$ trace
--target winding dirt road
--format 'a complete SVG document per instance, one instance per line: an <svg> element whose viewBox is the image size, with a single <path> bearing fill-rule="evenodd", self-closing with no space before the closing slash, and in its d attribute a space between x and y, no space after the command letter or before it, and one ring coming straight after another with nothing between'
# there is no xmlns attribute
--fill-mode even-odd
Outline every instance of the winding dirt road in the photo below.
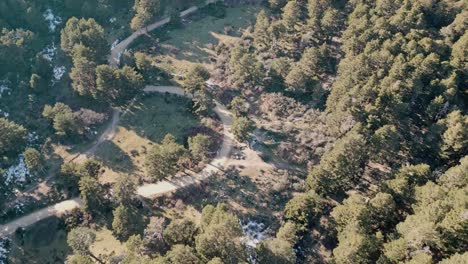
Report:
<svg viewBox="0 0 468 264"><path fill-rule="evenodd" d="M232 117L230 113L224 106L216 101L214 111L219 117L223 124L223 140L222 145L218 152L216 157L200 172L194 175L183 176L170 181L163 181L153 184L147 184L140 186L137 190L138 195L149 198L158 195L174 191L180 188L188 186L199 182L204 179L221 170L226 166L229 160L229 155L233 145L233 136L230 132L232 121ZM0 235L5 236L10 235L18 229L26 227L46 218L53 216L59 216L65 213L81 206L82 202L80 198L74 198L49 206L0 226ZM137 31L115 46L108 59L109 66L118 67L121 53L127 48L130 43L143 34L169 23L170 19L166 18L147 26L149 27ZM107 140L112 140L115 135L117 126L120 119L120 111L114 108L110 124L92 146L83 153L74 157L72 161L82 161L93 155L100 145ZM173 86L145 86L144 92L152 92L169 93L189 97L193 97L189 94L185 94L183 90L179 87ZM180 13L180 17L184 17L198 10L198 7L194 6ZM216 2L216 0L207 0L206 4ZM40 185L31 188L31 190L37 189ZM47 184L47 180L40 184Z"/></svg>
<svg viewBox="0 0 468 264"><path fill-rule="evenodd" d="M146 184L137 188L137 194L145 198L149 198L166 193L172 192L176 190L193 184L198 183L219 171L223 170L229 161L229 156L234 143L234 138L231 132L232 116L230 112L225 107L216 101L214 110L222 122L223 126L223 139L222 144L215 158L199 173L175 178L172 180L166 180L153 184ZM26 227L51 216L59 216L65 213L81 206L82 201L79 197L73 199L64 201L37 211L8 223L0 226L0 234L5 236L10 235L16 230L21 227ZM189 97L193 97L189 94L185 94L182 88L174 86L146 86L144 91L148 93L150 92L169 93ZM109 131L103 140L111 140L115 132Z"/></svg>

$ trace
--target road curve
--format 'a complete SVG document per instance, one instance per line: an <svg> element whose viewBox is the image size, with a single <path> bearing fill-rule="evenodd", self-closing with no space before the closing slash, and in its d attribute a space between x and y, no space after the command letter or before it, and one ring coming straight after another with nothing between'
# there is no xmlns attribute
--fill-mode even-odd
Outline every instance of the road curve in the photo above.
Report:
<svg viewBox="0 0 468 264"><path fill-rule="evenodd" d="M10 235L14 232L19 228L26 227L46 218L53 216L60 216L69 211L75 208L80 207L82 202L80 198L76 198L74 199L66 200L51 206L44 208L32 213L10 222L7 224L1 226L0 233L2 236L6 236Z"/></svg>
<svg viewBox="0 0 468 264"><path fill-rule="evenodd" d="M233 145L233 136L230 132L232 121L231 115L227 109L216 101L214 110L221 120L223 124L223 140L222 145L213 161L209 164L200 172L195 175L184 176L170 181L163 181L153 184L148 184L140 186L137 190L137 194L149 198L158 195L174 191L180 188L185 187L198 182L223 169L229 158L229 154ZM51 216L59 216L65 213L81 206L82 202L80 198L73 198L75 199L66 200L39 210L0 226L0 236L6 236L10 235L18 229L26 227ZM121 53L138 37L164 25L170 22L170 18L165 18L161 20L149 25L144 29L138 30L115 46L112 50L108 58L108 64L114 67L118 67ZM94 144L87 150L83 153L74 157L71 161L79 161L84 160L88 157L93 155L100 145L107 140L112 140L115 135L117 125L120 119L120 111L117 109L113 109L112 119L109 125ZM193 97L184 93L183 89L175 86L145 86L144 92L155 92L175 94L188 97ZM180 13L180 17L184 17L198 10L198 7L193 6ZM218 0L207 0L206 4L214 3ZM39 185L30 189L35 190Z"/></svg>
<svg viewBox="0 0 468 264"><path fill-rule="evenodd" d="M170 18L163 18L163 19L149 25L145 28L136 31L120 42L112 49L110 54L108 57L108 64L114 67L118 67L120 62L120 56L135 39L144 34L165 25L170 22ZM87 150L80 154L73 156L69 161L73 161L78 162L86 160L89 157L95 154L95 152L102 143L108 140L112 140L115 134L117 125L120 120L120 110L115 108L112 110L112 118L109 125L100 136ZM56 176L52 174L47 176L44 180L36 185L27 189L22 193L26 194L30 193L45 186ZM198 6L193 6L179 13L181 18L182 18L193 13L198 10ZM206 0L206 5L216 2L218 0ZM15 200L8 202L8 204L14 204Z"/></svg>
<svg viewBox="0 0 468 264"><path fill-rule="evenodd" d="M148 198L167 193L172 192L180 188L186 187L193 184L198 183L219 171L222 171L226 166L229 159L229 155L233 146L234 138L231 132L232 116L230 112L222 105L215 101L215 105L214 110L220 119L223 125L223 139L222 144L215 157L200 173L175 178L171 180L165 180L152 184L145 184L137 188L137 194L143 197ZM42 209L0 226L0 234L4 236L11 235L17 229L21 227L26 227L51 216L58 216L62 215L66 212L81 206L82 202L80 198L73 198ZM180 96L193 97L189 94L185 94L183 90L179 87L173 86L146 86L144 91L148 93L152 92L167 93L175 94Z"/></svg>
<svg viewBox="0 0 468 264"><path fill-rule="evenodd" d="M209 164L200 172L194 175L179 177L170 181L163 181L153 184L146 184L138 187L137 194L148 198L177 190L203 180L224 168L229 158L229 154L233 145L233 136L230 132L232 121L231 115L225 107L217 102L214 110L221 120L223 124L223 141L222 145L213 161ZM81 206L82 202L80 198L74 198L49 206L0 226L0 235L6 236L10 235L19 228L29 226L48 217L63 215L65 212L70 211ZM144 29L138 30L115 46L112 50L108 58L108 64L114 67L118 67L120 60L120 54L138 37L164 25L170 22L170 18L165 18L148 26ZM112 140L115 135L116 129L120 119L120 111L114 108L112 114L112 118L111 122L101 135L91 147L83 153L74 157L71 161L82 161L93 155L100 145L107 140ZM146 93L155 92L176 94L182 96L191 97L191 95L185 93L181 88L174 86L153 86L149 85L144 88ZM198 7L193 6L180 13L180 17L184 17L198 10ZM207 0L206 4L214 3L218 0Z"/></svg>
<svg viewBox="0 0 468 264"><path fill-rule="evenodd" d="M222 144L215 158L200 172L194 175L189 175L175 178L174 180L168 181L163 181L153 184L148 184L140 186L137 190L137 194L144 197L150 198L150 197L177 190L179 188L185 187L203 180L217 172L224 169L229 159L229 155L233 146L234 138L231 132L232 116L230 112L221 104L215 101L215 105L214 110L220 119L223 125L223 139ZM170 93L188 97L192 97L190 94L185 94L184 90L179 87L171 86L147 86L144 90L146 92L151 92Z"/></svg>

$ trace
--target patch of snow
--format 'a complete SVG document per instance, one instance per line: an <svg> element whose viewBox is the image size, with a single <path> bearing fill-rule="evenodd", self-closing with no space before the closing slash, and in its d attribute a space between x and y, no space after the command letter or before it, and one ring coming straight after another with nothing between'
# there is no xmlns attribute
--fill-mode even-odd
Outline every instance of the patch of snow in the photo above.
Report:
<svg viewBox="0 0 468 264"><path fill-rule="evenodd" d="M30 146L36 144L39 138L39 137L36 132L32 131L34 132L29 132L28 135L28 145Z"/></svg>
<svg viewBox="0 0 468 264"><path fill-rule="evenodd" d="M44 58L50 61L52 61L54 58L57 52L57 47L56 47L54 42L52 42L52 44L47 46L42 50L42 54Z"/></svg>
<svg viewBox="0 0 468 264"><path fill-rule="evenodd" d="M8 255L10 251L9 243L10 245L10 243L9 239L1 237L0 240L0 264L5 264L7 263Z"/></svg>
<svg viewBox="0 0 468 264"><path fill-rule="evenodd" d="M0 87L0 98L2 97L3 93L7 91L10 92L11 89L6 85L5 84L1 84Z"/></svg>
<svg viewBox="0 0 468 264"><path fill-rule="evenodd" d="M65 73L66 71L66 67L64 66L57 66L53 68L53 70L54 80L57 81L61 80L61 79Z"/></svg>
<svg viewBox="0 0 468 264"><path fill-rule="evenodd" d="M122 53L118 53L117 58L117 62L121 62L120 61L122 55Z"/></svg>
<svg viewBox="0 0 468 264"><path fill-rule="evenodd" d="M110 21L108 22L113 23L117 21L117 18L115 17L113 17L108 20Z"/></svg>
<svg viewBox="0 0 468 264"><path fill-rule="evenodd" d="M2 116L6 118L9 117L10 114L9 113L4 111L1 109L0 110L0 118Z"/></svg>
<svg viewBox="0 0 468 264"><path fill-rule="evenodd" d="M49 26L49 30L50 32L54 32L55 31L57 26L62 23L62 18L53 14L52 10L49 7L43 14L44 19L48 22Z"/></svg>
<svg viewBox="0 0 468 264"><path fill-rule="evenodd" d="M119 39L117 39L112 43L111 48L112 51L118 44L119 42Z"/></svg>
<svg viewBox="0 0 468 264"><path fill-rule="evenodd" d="M19 204L15 204L14 207L13 207L16 214L20 214L24 212L24 207L27 206L23 203L17 203Z"/></svg>
<svg viewBox="0 0 468 264"><path fill-rule="evenodd" d="M246 224L242 225L244 236L243 240L245 244L251 247L255 247L258 243L267 238L265 234L267 230L264 224L253 221L248 221Z"/></svg>
<svg viewBox="0 0 468 264"><path fill-rule="evenodd" d="M30 175L29 169L28 169L26 164L22 155L20 155L19 159L17 163L17 164L11 166L5 170L4 176L6 185L9 185L18 183L22 183L26 182L27 177Z"/></svg>

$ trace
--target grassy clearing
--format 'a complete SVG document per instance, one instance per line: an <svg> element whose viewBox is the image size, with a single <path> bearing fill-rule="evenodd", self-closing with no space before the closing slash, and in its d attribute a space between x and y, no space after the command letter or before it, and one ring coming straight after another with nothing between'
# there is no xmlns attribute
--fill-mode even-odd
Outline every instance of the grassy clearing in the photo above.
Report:
<svg viewBox="0 0 468 264"><path fill-rule="evenodd" d="M96 153L96 157L104 164L106 171L102 178L102 182L112 182L119 173L130 173L133 175L143 175L144 171L143 167L145 154L152 144L160 142L166 134L170 133L174 135L180 143L184 143L186 139L186 133L191 127L199 126L200 122L197 117L190 112L188 107L190 100L179 96L160 94L151 94L139 98L128 111L122 115L116 134L112 141L105 142L101 145Z"/></svg>
<svg viewBox="0 0 468 264"><path fill-rule="evenodd" d="M24 234L21 235L17 234L12 237L12 249L9 258L8 263L15 264L29 263L33 264L58 263L63 263L70 252L70 249L67 245L66 240L67 233L64 229L63 223L60 219L53 217L41 221L25 230Z"/></svg>
<svg viewBox="0 0 468 264"><path fill-rule="evenodd" d="M112 235L112 231L106 228L103 228L96 231L96 239L95 243L91 246L91 252L95 255L97 256L102 255L109 255L113 252L117 255L121 254L125 252L125 246Z"/></svg>
<svg viewBox="0 0 468 264"><path fill-rule="evenodd" d="M242 7L227 8L227 12L224 18L217 18L209 16L202 19L197 19L197 16L182 27L174 30L163 29L152 33L153 37L162 39L160 54L156 57L157 65L171 73L183 74L192 63L201 63L208 67L210 66L210 57L216 54L210 46L215 46L220 42L228 44L239 38L241 29L249 25L254 19L260 8L259 6L240 6ZM225 27L233 27L230 36L224 33Z"/></svg>

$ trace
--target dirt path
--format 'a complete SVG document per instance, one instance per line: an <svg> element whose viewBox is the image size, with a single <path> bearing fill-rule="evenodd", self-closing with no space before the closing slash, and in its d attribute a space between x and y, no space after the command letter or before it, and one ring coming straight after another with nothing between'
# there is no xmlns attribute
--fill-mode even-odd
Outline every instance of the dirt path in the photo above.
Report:
<svg viewBox="0 0 468 264"><path fill-rule="evenodd" d="M219 117L223 124L223 141L216 157L200 172L194 175L190 175L179 177L173 180L167 180L152 184L146 184L137 188L137 194L147 198L177 190L179 188L185 187L198 182L225 168L229 161L229 155L234 143L233 136L230 131L232 120L231 113L222 105L215 101L215 105L214 111ZM56 215L61 215L64 213L80 206L81 202L81 198L76 198L58 203L37 211L6 224L0 226L0 235L11 235L17 228L26 227L48 217ZM192 97L190 94L185 94L182 88L172 86L146 86L144 92L151 92L170 93L183 96ZM98 140L94 146L98 146L97 142L103 142L106 140L111 140L115 133L115 128L118 124L113 122L107 129L108 133L103 133L102 140ZM86 159L86 153L81 156ZM91 148L87 151L91 153Z"/></svg>
<svg viewBox="0 0 468 264"><path fill-rule="evenodd" d="M165 18L149 25L145 28L136 31L128 37L120 42L112 49L108 59L108 64L114 67L118 67L121 55L134 40L140 36L160 27L165 25L170 22L170 18ZM99 146L104 142L111 139L115 136L116 128L120 120L120 113L119 109L114 108L112 114L112 120L108 126L94 144L93 144L86 150L66 161L83 162L90 156L94 155ZM51 173L41 182L29 188L22 192L22 195L7 203L7 206L14 204L25 195L30 195L37 190L49 190L49 182L55 177L55 173ZM181 18L191 14L198 10L199 7L193 6L179 13ZM206 4L214 3L217 0L207 0Z"/></svg>
<svg viewBox="0 0 468 264"><path fill-rule="evenodd" d="M15 220L5 225L0 226L0 234L3 236L11 235L14 232L21 227L26 227L44 219L53 216L59 216L77 207L81 206L81 199L75 198L76 199L67 200L45 208Z"/></svg>
<svg viewBox="0 0 468 264"><path fill-rule="evenodd" d="M213 161L209 164L200 172L194 175L183 176L170 181L163 181L153 184L148 184L140 186L137 190L137 194L148 198L153 196L171 192L179 188L188 186L198 182L221 170L227 166L229 162L229 155L234 143L233 136L230 131L232 121L232 117L230 113L224 106L216 101L214 111L219 117L223 124L223 140L222 145ZM10 222L4 225L0 225L0 234L4 236L11 235L17 228L26 227L48 217L56 215L60 215L81 205L81 198L76 198L58 203L32 213ZM114 109L111 122L96 142L87 150L82 154L76 156L73 160L76 161L85 159L89 156L93 155L100 145L107 140L111 140L115 135L116 128L120 118L120 110ZM131 42L145 32L139 30L118 44L112 51L108 59L111 66L117 67L121 54ZM146 86L144 92L151 92L170 93L188 97L193 97L189 94L186 94L180 87L172 86ZM147 30L152 30L168 23L170 19L164 19L147 27ZM198 7L192 7L182 12L181 17L185 16L196 11ZM206 4L214 2L216 0L208 0ZM48 184L46 181L40 184ZM38 184L34 189L39 188Z"/></svg>
<svg viewBox="0 0 468 264"><path fill-rule="evenodd" d="M215 101L216 107L213 109L220 119L223 125L223 139L222 144L215 157L210 164L209 164L200 172L194 175L182 176L170 181L163 181L153 184L148 184L141 186L137 189L137 194L148 198L157 195L177 190L178 188L185 187L205 179L213 174L226 168L229 161L229 156L234 143L234 138L231 132L230 133L232 122L232 114L222 105ZM189 94L185 94L184 90L178 87L172 86L147 86L144 90L147 92L158 92L163 93L167 92L188 97L193 97Z"/></svg>

